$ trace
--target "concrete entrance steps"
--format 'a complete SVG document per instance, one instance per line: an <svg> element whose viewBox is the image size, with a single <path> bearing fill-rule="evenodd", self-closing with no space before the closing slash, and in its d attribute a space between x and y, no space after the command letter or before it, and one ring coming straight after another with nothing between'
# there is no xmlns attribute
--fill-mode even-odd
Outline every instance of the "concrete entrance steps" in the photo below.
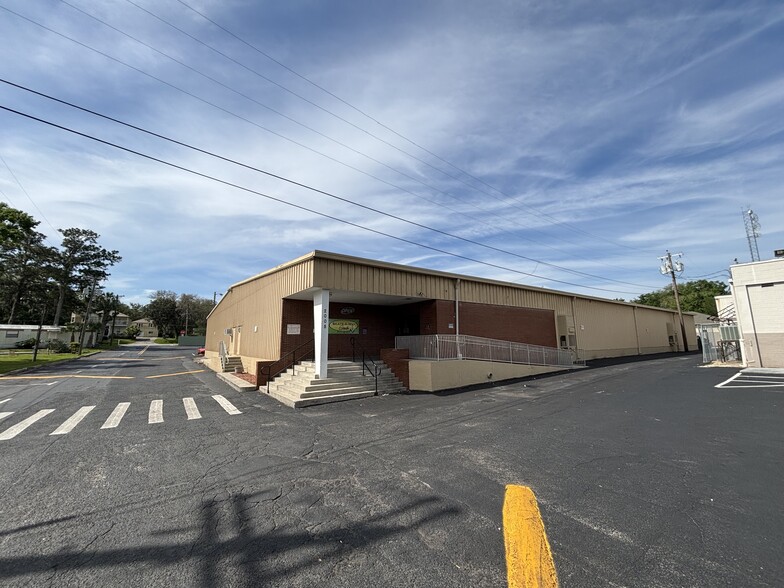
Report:
<svg viewBox="0 0 784 588"><path fill-rule="evenodd" d="M234 372L236 367L242 367L243 365L240 356L227 356L225 363L222 370L224 372Z"/></svg>
<svg viewBox="0 0 784 588"><path fill-rule="evenodd" d="M295 408L368 397L375 395L375 387L374 378L366 370L363 376L362 364L357 362L330 360L328 367L328 377L323 379L315 379L315 364L310 361L302 362L286 371L269 383L269 395L287 405ZM398 393L406 389L383 362L376 362L380 369L378 380L378 394ZM264 392L266 388L262 387L260 391Z"/></svg>

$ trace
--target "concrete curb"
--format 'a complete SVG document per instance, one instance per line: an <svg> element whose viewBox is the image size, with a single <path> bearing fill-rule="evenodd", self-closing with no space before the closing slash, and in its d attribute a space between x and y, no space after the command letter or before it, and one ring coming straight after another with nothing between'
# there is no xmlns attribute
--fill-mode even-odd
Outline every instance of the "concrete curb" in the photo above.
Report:
<svg viewBox="0 0 784 588"><path fill-rule="evenodd" d="M226 383L231 387L239 392L248 391L256 391L258 387L248 382L229 373L217 372L216 374L218 378Z"/></svg>

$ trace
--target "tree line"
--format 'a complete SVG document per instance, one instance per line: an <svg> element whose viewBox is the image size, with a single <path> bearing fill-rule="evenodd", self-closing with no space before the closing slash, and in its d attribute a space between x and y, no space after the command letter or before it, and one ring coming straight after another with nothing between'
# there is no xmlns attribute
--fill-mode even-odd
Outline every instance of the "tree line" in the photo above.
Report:
<svg viewBox="0 0 784 588"><path fill-rule="evenodd" d="M178 294L164 290L155 291L148 304L124 303L119 295L102 289L101 285L110 275L109 270L122 259L118 251L105 249L99 242L100 235L90 229L74 228L60 229L61 242L58 247L47 245L45 235L37 230L40 222L27 213L0 201L0 324L42 324L67 327L73 312L81 317L99 315L103 324L91 324L89 329L104 333L111 323L113 317L120 313L128 315L132 321L148 317L155 323L162 337L174 337L183 332L200 335L206 333L206 317L214 306L213 300L190 294ZM133 336L134 331L131 327L126 334Z"/></svg>
<svg viewBox="0 0 784 588"><path fill-rule="evenodd" d="M714 296L730 294L729 287L724 282L700 279L678 284L678 290L682 311L687 312L695 312L707 314L713 316L717 315L717 310ZM672 288L668 286L659 290L641 295L631 302L661 308L676 309L675 297Z"/></svg>
<svg viewBox="0 0 784 588"><path fill-rule="evenodd" d="M71 312L78 312L82 306L86 292L94 292L109 276L109 269L122 259L118 251L105 249L98 242L100 235L90 229L70 228L58 230L62 238L59 247L47 245L45 235L37 230L40 222L30 215L0 201L0 321L9 324L37 324L41 322L58 326L70 319Z"/></svg>

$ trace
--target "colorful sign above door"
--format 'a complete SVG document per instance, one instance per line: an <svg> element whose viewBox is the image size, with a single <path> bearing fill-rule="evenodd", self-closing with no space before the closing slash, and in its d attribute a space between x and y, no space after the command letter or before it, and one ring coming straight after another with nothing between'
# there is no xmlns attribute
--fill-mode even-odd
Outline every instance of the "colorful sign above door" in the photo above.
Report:
<svg viewBox="0 0 784 588"><path fill-rule="evenodd" d="M359 320L355 319L330 319L328 326L328 334L359 334Z"/></svg>

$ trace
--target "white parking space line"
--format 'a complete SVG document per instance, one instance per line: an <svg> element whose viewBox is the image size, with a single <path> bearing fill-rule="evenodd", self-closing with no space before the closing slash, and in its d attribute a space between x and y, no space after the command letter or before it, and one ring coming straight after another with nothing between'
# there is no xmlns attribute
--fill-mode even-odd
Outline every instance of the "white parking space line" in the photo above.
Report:
<svg viewBox="0 0 784 588"><path fill-rule="evenodd" d="M123 402L119 403L101 427L103 429L116 428L119 424L124 416L130 405L130 402Z"/></svg>
<svg viewBox="0 0 784 588"><path fill-rule="evenodd" d="M0 412L0 420L1 420L15 413L13 412Z"/></svg>
<svg viewBox="0 0 784 588"><path fill-rule="evenodd" d="M54 431L49 435L63 435L68 433L76 427L95 407L94 405L92 406L86 406L82 407L71 416Z"/></svg>
<svg viewBox="0 0 784 588"><path fill-rule="evenodd" d="M784 388L784 382L776 384L753 382L748 382L747 385L743 385L743 381L738 380L733 383L737 385L722 386L722 388L737 388L735 389L743 388L747 389L752 388Z"/></svg>
<svg viewBox="0 0 784 588"><path fill-rule="evenodd" d="M742 377L745 381L745 379L775 380L784 381L784 376L778 375L768 375L749 373L742 373Z"/></svg>
<svg viewBox="0 0 784 588"><path fill-rule="evenodd" d="M202 417L192 397L186 397L182 399L187 416L187 420L199 419Z"/></svg>
<svg viewBox="0 0 784 588"><path fill-rule="evenodd" d="M0 441L11 439L23 431L36 422L54 411L54 409L45 409L39 411L33 415L11 427L5 431L0 435Z"/></svg>
<svg viewBox="0 0 784 588"><path fill-rule="evenodd" d="M163 422L163 400L153 400L150 405L148 420L148 424L161 423Z"/></svg>
<svg viewBox="0 0 784 588"><path fill-rule="evenodd" d="M5 398L7 399L0 400L0 404L2 404L9 401L11 399L9 398Z"/></svg>
<svg viewBox="0 0 784 588"><path fill-rule="evenodd" d="M719 388L744 388L748 389L753 388L784 388L784 375L774 374L766 374L755 372L742 371L714 387Z"/></svg>
<svg viewBox="0 0 784 588"><path fill-rule="evenodd" d="M212 398L216 400L226 412L232 415L241 414L241 412L230 402L222 395L213 395Z"/></svg>
<svg viewBox="0 0 784 588"><path fill-rule="evenodd" d="M720 388L731 382L740 376L741 376L741 372L739 372L734 375L728 379L715 386L716 388Z"/></svg>

